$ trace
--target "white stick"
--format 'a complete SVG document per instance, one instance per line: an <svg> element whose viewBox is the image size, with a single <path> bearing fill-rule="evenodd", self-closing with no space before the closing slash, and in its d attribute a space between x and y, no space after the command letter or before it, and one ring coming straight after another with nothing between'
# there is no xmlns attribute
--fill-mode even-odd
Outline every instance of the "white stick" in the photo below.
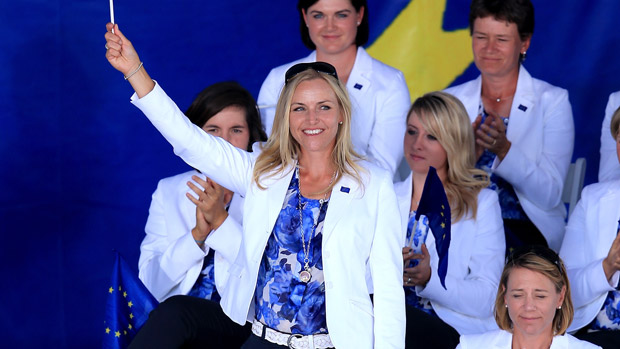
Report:
<svg viewBox="0 0 620 349"><path fill-rule="evenodd" d="M110 12L111 23L114 24L115 24L114 13L114 7L113 0L109 0ZM112 33L114 33L114 29L112 29Z"/></svg>

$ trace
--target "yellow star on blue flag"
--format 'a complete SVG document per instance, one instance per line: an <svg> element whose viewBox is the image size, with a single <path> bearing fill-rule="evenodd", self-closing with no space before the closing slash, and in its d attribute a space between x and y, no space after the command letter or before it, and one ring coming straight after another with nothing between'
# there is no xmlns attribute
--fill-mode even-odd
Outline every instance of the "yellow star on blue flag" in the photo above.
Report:
<svg viewBox="0 0 620 349"><path fill-rule="evenodd" d="M418 208L416 211L415 220L418 221L421 215L425 215L428 219L428 225L432 232L435 239L435 245L439 260L437 273L442 285L446 290L445 279L447 274L448 262L448 253L451 237L451 212L447 197L443 186L436 172L435 168L431 166L429 169Z"/></svg>
<svg viewBox="0 0 620 349"><path fill-rule="evenodd" d="M131 341L148 318L149 313L158 305L157 301L150 293L120 255L117 251L115 251L116 257L111 282L106 291L108 295L104 325L102 348L107 349L127 348Z"/></svg>

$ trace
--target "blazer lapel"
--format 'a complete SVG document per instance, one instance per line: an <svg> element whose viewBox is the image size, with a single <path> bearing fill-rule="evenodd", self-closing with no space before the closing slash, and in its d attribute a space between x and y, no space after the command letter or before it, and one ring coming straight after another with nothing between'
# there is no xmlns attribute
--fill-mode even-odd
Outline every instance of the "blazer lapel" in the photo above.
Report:
<svg viewBox="0 0 620 349"><path fill-rule="evenodd" d="M280 212L282 208L283 202L293 174L293 168L286 169L283 176L277 176L266 181L267 188L264 192L264 198L267 209L267 224L266 228L267 232L271 233Z"/></svg>
<svg viewBox="0 0 620 349"><path fill-rule="evenodd" d="M356 181L352 178L346 175L344 175L333 188L331 194L323 228L323 245L327 241L335 229L336 226L341 217L345 216L350 209L351 202L354 196L361 196L360 189Z"/></svg>
<svg viewBox="0 0 620 349"><path fill-rule="evenodd" d="M534 100L533 79L523 66L520 66L519 75L514 99L511 108L509 120L509 125L507 129L507 138L513 142L522 137L522 135L528 131L529 127L534 125L531 119L532 115L532 111L535 105Z"/></svg>

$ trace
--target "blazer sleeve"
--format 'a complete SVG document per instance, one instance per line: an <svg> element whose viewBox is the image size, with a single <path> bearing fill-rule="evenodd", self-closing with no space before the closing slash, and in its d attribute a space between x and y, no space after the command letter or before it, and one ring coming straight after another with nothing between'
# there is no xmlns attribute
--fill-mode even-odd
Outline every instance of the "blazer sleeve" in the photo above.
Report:
<svg viewBox="0 0 620 349"><path fill-rule="evenodd" d="M376 121L371 133L368 144L367 155L382 167L388 170L391 174L395 173L403 157L403 150L402 141L404 134L407 112L410 106L410 100L409 91L404 77L402 72L398 72L396 76L390 80L390 84L386 89L376 92L377 103L375 113L376 117Z"/></svg>
<svg viewBox="0 0 620 349"><path fill-rule="evenodd" d="M611 136L610 125L612 116L615 111L620 105L620 92L617 92L610 95L606 108L604 120L602 121L601 134L600 160L598 178L599 182L616 179L620 179L620 164L617 157L615 139Z"/></svg>
<svg viewBox="0 0 620 349"><path fill-rule="evenodd" d="M586 187L583 192L582 198L578 203L573 212L566 227L565 236L560 251L560 255L565 264L570 282L572 298L574 306L577 309L590 303L603 294L614 289L609 283L605 275L602 265L602 258L593 260L587 256L592 255L591 251L587 251L586 246L592 246L586 239L591 239L593 234L589 232L586 222L589 203L590 192L591 187ZM618 278L616 272L615 279L616 283ZM598 236L594 231L594 236Z"/></svg>
<svg viewBox="0 0 620 349"><path fill-rule="evenodd" d="M241 245L242 235L242 225L232 217L228 216L222 225L216 230L212 231L205 241L205 245L215 250L214 265L215 270L214 274L216 287L219 291L224 289L228 279L230 266L234 263Z"/></svg>
<svg viewBox="0 0 620 349"><path fill-rule="evenodd" d="M574 143L574 128L572 110L568 97L568 91L559 88L555 88L550 91L544 91L539 103L543 109L539 116L543 118L543 141L541 145L533 145L541 147L540 156L535 156L537 152L527 148L533 144L522 144L513 142L510 149L504 159L496 165L495 172L510 183L530 201L540 208L549 210L560 204L565 179L572 156Z"/></svg>
<svg viewBox="0 0 620 349"><path fill-rule="evenodd" d="M173 147L175 154L179 156L189 165L199 170L213 180L234 192L244 196L252 177L254 155L235 147L223 139L210 135L197 126L191 123L156 82L154 89L147 95L139 99L135 93L132 97L132 103L140 109Z"/></svg>
<svg viewBox="0 0 620 349"><path fill-rule="evenodd" d="M381 181L379 195L380 201L377 205L376 223L374 236L369 259L370 270L373 282L374 294L373 298L374 312L374 348L404 348L405 332L405 302L402 281L403 268L401 246L402 232L396 197L391 180L386 174Z"/></svg>
<svg viewBox="0 0 620 349"><path fill-rule="evenodd" d="M181 228L170 225L166 220L164 209L166 200L173 199L165 196L161 180L153 196L145 229L146 235L140 247L139 270L139 278L159 302L171 296L181 294L187 294L195 282L202 269L203 261L206 254L195 242L190 232L186 232L174 240L170 240L169 229Z"/></svg>
<svg viewBox="0 0 620 349"><path fill-rule="evenodd" d="M476 224L466 225L472 230L465 230L453 231L453 235L459 234L464 238L475 237L475 246L468 260L459 257L459 251L454 251L450 254L449 267L446 278L446 284L447 290L442 287L437 274L437 261L431 263L432 269L431 278L425 287L416 286L416 290L420 296L440 304L444 307L472 317L485 318L492 316L493 301L497 292L500 277L504 262L505 244L501 211L496 192L489 190L483 190L479 195ZM468 275L456 275L450 271L450 263L467 263Z"/></svg>

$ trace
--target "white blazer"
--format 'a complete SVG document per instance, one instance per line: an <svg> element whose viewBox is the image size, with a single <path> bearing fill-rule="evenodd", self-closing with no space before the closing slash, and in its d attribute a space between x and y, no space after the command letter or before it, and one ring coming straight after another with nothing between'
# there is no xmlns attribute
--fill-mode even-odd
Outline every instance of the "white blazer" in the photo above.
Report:
<svg viewBox="0 0 620 349"><path fill-rule="evenodd" d="M574 141L574 127L571 107L566 90L551 85L543 81L532 78L525 68L521 66L510 114L510 120L506 135L513 145L501 163L497 157L492 167L493 172L508 181L513 187L526 214L545 237L550 248L559 250L564 232L566 209L561 199L564 183L572 157ZM481 94L481 76L476 79L445 90L459 98L464 105L472 122L478 116Z"/></svg>
<svg viewBox="0 0 620 349"><path fill-rule="evenodd" d="M460 337L460 343L457 347L457 349L478 349L482 348L495 349L512 349L512 333L502 330L497 330L495 331L474 335L465 335ZM563 335L557 335L553 337L550 349L591 349L600 348L600 347L586 341L580 340L568 334Z"/></svg>
<svg viewBox="0 0 620 349"><path fill-rule="evenodd" d="M410 96L403 74L398 70L387 65L371 57L363 48L359 47L354 65L347 82L347 89L352 105L352 118L351 135L354 146L357 151L394 174L403 157L402 141L404 134L407 112L410 106ZM317 61L315 50L309 56L287 64L272 69L262 85L257 102L261 108L261 117L268 136L271 132L275 113L275 108L284 83L285 73L293 64Z"/></svg>
<svg viewBox="0 0 620 349"><path fill-rule="evenodd" d="M616 142L610 131L610 125L613 114L620 106L620 91L611 94L606 107L605 114L601 129L601 134L600 161L598 177L599 183L608 180L620 179L620 164L618 160L616 149Z"/></svg>
<svg viewBox="0 0 620 349"><path fill-rule="evenodd" d="M243 199L238 195L234 195L229 208L229 216L219 228L211 234L215 237L206 241L204 250L196 244L191 233L196 224L196 207L185 195L188 191L187 183L194 174L204 179L205 175L193 170L160 180L153 195L145 228L146 235L141 245L141 252L139 260L139 277L154 297L160 302L174 295L186 295L195 283L203 267L204 258L209 252L209 248L214 248L216 252L214 258L214 273L216 288L225 284L228 276L229 260L235 257L241 241L241 230Z"/></svg>
<svg viewBox="0 0 620 349"><path fill-rule="evenodd" d="M437 315L461 334L480 333L498 328L493 317L493 306L504 264L505 240L501 215L497 194L489 189L483 189L478 196L477 220L470 215L451 225L451 240L448 255L448 270L446 278L447 290L442 287L437 274L438 260L433 234L429 232L426 243L431 259L431 278L425 287L416 286L416 291L419 296L429 299ZM406 244L405 239L412 194L412 174L408 179L395 185L402 220L403 238L402 247Z"/></svg>
<svg viewBox="0 0 620 349"><path fill-rule="evenodd" d="M607 281L602 265L617 234L618 224L620 217L620 179L588 185L582 192L581 198L570 217L566 230L565 238L560 251L560 256L566 265L570 283L575 315L569 331L577 330L589 324L599 312L609 291L613 290L620 278L620 272L616 272L612 277L611 283Z"/></svg>
<svg viewBox="0 0 620 349"><path fill-rule="evenodd" d="M403 348L405 335L405 304L402 283L403 266L401 248L403 237L397 203L389 173L366 161L362 189L352 177L345 176L334 186L324 224L322 247L325 285L327 326L333 343L339 348ZM294 168L286 168L283 173L262 180L265 190L259 189L252 180L254 161L260 151L258 145L252 154L236 148L225 141L207 134L188 120L157 84L153 91L137 101L135 95L132 100L173 146L176 154L218 183L245 197L242 244L238 255L229 271L229 280L224 288L218 288L222 297L220 304L230 318L241 324L254 316L252 308L259 266L264 249L280 211ZM375 296L371 304L365 278L367 267L371 273Z"/></svg>

